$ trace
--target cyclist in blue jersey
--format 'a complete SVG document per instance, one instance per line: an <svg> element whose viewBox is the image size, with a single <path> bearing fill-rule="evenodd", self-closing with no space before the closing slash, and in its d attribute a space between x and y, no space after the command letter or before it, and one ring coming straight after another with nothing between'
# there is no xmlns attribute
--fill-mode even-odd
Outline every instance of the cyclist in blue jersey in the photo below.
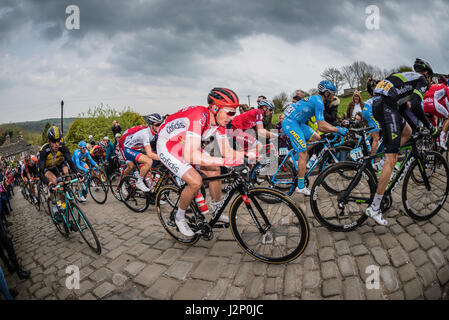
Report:
<svg viewBox="0 0 449 320"><path fill-rule="evenodd" d="M345 127L335 127L325 121L324 116L324 110L325 104L330 103L334 98L337 92L335 85L331 82L327 80L322 80L318 86L318 95L307 97L302 100L288 106L284 112L285 118L282 124L282 129L289 138L292 145L299 156L298 165L298 183L296 191L310 197L310 190L304 184L304 178L306 171L306 164L308 160L307 146L307 142L317 141L321 137L306 123L314 116L315 116L319 131L326 133L338 133L342 135L346 135L348 131Z"/></svg>
<svg viewBox="0 0 449 320"><path fill-rule="evenodd" d="M72 160L75 165L78 169L82 171L86 174L90 168L88 162L90 163L91 167L95 167L94 168L98 166L97 164L92 158L87 150L87 143L84 141L80 141L78 145L79 149L75 150L74 154L73 152ZM82 193L80 191L79 193L79 197L81 201L86 201L86 200ZM81 181L79 181L78 184L78 190L80 190L81 185Z"/></svg>
<svg viewBox="0 0 449 320"><path fill-rule="evenodd" d="M372 139L371 148L371 155L377 154L376 153L377 149L379 140L380 140L380 136L379 132L381 128L379 122L375 119L372 111L373 105L373 104L378 105L376 104L381 103L381 99L380 98L376 96L371 98L365 102L362 112L362 118L368 122L368 126L370 127L374 127L375 128L370 131L370 135Z"/></svg>

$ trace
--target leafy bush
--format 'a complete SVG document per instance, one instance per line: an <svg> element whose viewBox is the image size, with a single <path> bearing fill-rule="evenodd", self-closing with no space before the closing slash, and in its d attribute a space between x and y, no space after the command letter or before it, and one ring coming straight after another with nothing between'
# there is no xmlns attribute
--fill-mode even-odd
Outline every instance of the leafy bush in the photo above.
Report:
<svg viewBox="0 0 449 320"><path fill-rule="evenodd" d="M145 121L138 113L131 111L129 107L121 112L118 112L110 107L101 105L89 110L87 115L83 113L72 123L65 138L66 144L71 152L77 149L79 141L88 141L89 134L93 136L94 141L100 141L107 135L112 142L114 139L113 134L111 129L113 120L119 121L122 132L133 126L141 125L145 125Z"/></svg>

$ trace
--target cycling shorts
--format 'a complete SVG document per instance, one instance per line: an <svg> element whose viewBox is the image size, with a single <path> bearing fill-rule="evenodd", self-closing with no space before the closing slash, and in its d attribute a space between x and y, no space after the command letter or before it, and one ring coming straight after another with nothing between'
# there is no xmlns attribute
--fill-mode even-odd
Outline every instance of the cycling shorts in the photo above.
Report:
<svg viewBox="0 0 449 320"><path fill-rule="evenodd" d="M123 151L121 148L122 155L126 162L130 161L133 162L138 162L139 158L143 155L142 152L132 149L125 147L124 147Z"/></svg>
<svg viewBox="0 0 449 320"><path fill-rule="evenodd" d="M45 173L50 172L54 174L56 178L61 177L59 176L63 175L63 168L68 166L67 162L64 161L61 165L53 167L54 168L45 168L44 173L45 176Z"/></svg>
<svg viewBox="0 0 449 320"><path fill-rule="evenodd" d="M389 103L389 100L382 96L382 100L380 103L374 104L372 109L374 117L379 123L382 129L382 135L384 143L385 149L385 154L393 154L398 153L400 146L401 140L401 136L402 132L406 125L406 121L399 113L399 112L395 106Z"/></svg>
<svg viewBox="0 0 449 320"><path fill-rule="evenodd" d="M172 145L170 142L170 138L167 139L160 136L157 142L157 154L161 162L174 174L178 177L182 179L183 175L192 168L195 168L196 170L200 170L200 166L192 165L185 160L183 156L183 145L178 143L179 144ZM172 146L169 152L167 145ZM208 154L204 150L203 153Z"/></svg>
<svg viewBox="0 0 449 320"><path fill-rule="evenodd" d="M286 118L283 122L282 127L283 132L289 137L292 146L297 153L303 152L307 150L307 141L309 141L315 131L306 124L302 123L299 123L295 120Z"/></svg>

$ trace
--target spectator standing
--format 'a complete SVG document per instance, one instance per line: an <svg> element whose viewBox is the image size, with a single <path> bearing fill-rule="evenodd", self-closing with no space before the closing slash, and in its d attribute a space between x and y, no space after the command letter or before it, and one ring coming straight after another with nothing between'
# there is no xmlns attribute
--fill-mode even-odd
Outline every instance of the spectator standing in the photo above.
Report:
<svg viewBox="0 0 449 320"><path fill-rule="evenodd" d="M2 293L6 300L13 300L13 298L8 288L4 274L1 267L0 268L0 292Z"/></svg>
<svg viewBox="0 0 449 320"><path fill-rule="evenodd" d="M118 132L120 135L122 130L118 121L114 120L113 123L113 125L111 129L113 133L114 138Z"/></svg>
<svg viewBox="0 0 449 320"><path fill-rule="evenodd" d="M297 101L303 100L306 95L304 91L299 89L295 91L295 97L299 97L300 99Z"/></svg>
<svg viewBox="0 0 449 320"><path fill-rule="evenodd" d="M325 121L334 126L338 125L337 124L338 106L339 108L340 103L340 99L337 97L335 97L333 101L327 106L325 106L324 115Z"/></svg>
<svg viewBox="0 0 449 320"><path fill-rule="evenodd" d="M359 91L355 91L353 95L352 101L349 103L346 114L346 119L355 119L357 114L359 114L361 119L362 110L364 105L361 95Z"/></svg>

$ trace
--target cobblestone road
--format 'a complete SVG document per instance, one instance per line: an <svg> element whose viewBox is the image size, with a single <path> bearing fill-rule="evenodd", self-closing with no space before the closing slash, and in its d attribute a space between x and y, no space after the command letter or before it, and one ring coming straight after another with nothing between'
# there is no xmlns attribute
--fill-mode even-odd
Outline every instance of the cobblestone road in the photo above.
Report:
<svg viewBox="0 0 449 320"><path fill-rule="evenodd" d="M62 237L44 213L39 213L24 200L16 187L16 195L12 202L14 210L10 219L14 224L11 228L18 257L25 269L32 272L30 280L20 281L16 275L6 277L9 285L20 292L18 299L375 299L448 299L449 275L449 204L428 222L415 222L403 213L400 204L393 207L387 214L390 223L388 227L376 226L371 220L352 233L334 233L320 226L311 213L309 205L302 195L296 195L292 198L307 212L311 229L309 246L301 257L286 265L268 265L254 260L239 249L229 230L217 230L214 239L209 242L201 240L192 247L180 245L170 238L161 227L153 208L142 214L133 213L109 194L107 204L100 206L90 201L82 206L99 236L103 251L100 257L92 252L77 233L71 234L67 240ZM81 275L80 290L66 289L67 265L78 265ZM365 282L370 275L365 269L370 265L380 266L380 289L367 289Z"/></svg>

